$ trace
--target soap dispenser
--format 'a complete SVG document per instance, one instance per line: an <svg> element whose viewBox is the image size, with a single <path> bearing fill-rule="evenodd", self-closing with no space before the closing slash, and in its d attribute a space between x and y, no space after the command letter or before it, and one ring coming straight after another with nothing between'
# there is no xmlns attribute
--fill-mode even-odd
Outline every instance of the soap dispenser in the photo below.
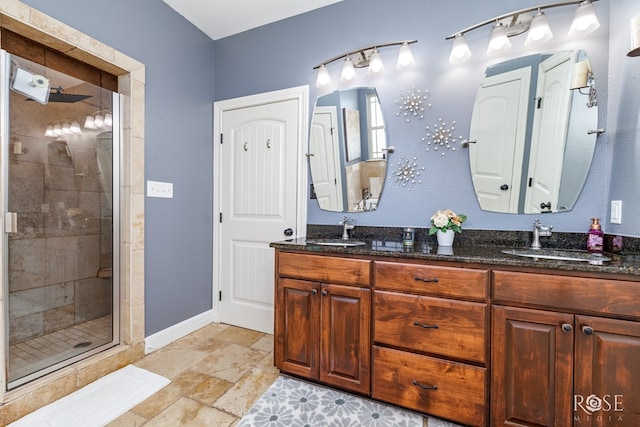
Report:
<svg viewBox="0 0 640 427"><path fill-rule="evenodd" d="M591 253L598 253L598 254L603 252L603 234L600 223L600 218L592 218L592 222L588 233L587 242L587 251Z"/></svg>

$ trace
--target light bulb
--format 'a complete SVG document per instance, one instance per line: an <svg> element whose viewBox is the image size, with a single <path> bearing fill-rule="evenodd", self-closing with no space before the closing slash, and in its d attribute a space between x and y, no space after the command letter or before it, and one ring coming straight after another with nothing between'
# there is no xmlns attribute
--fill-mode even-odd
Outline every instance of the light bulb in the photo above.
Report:
<svg viewBox="0 0 640 427"><path fill-rule="evenodd" d="M594 31L599 28L600 24L595 13L595 10L590 0L587 0L580 3L577 9L569 31L567 36L572 37L580 35L585 35Z"/></svg>
<svg viewBox="0 0 640 427"><path fill-rule="evenodd" d="M415 61L410 47L408 43L404 42L401 46L399 52L396 68L400 70L408 67L415 64Z"/></svg>
<svg viewBox="0 0 640 427"><path fill-rule="evenodd" d="M104 119L102 115L98 113L95 117L94 120L94 126L97 128L102 128L104 125Z"/></svg>
<svg viewBox="0 0 640 427"><path fill-rule="evenodd" d="M55 137L54 129L52 125L48 125L46 129L45 136L48 137Z"/></svg>
<svg viewBox="0 0 640 427"><path fill-rule="evenodd" d="M64 122L62 126L62 133L68 135L72 133L70 128L70 124L68 122Z"/></svg>
<svg viewBox="0 0 640 427"><path fill-rule="evenodd" d="M104 119L104 125L108 127L111 127L113 123L113 120L112 113L109 112L105 114Z"/></svg>
<svg viewBox="0 0 640 427"><path fill-rule="evenodd" d="M488 55L493 55L505 52L511 47L511 43L508 38L505 27L501 24L496 24L492 30L489 44L487 52Z"/></svg>
<svg viewBox="0 0 640 427"><path fill-rule="evenodd" d="M369 64L369 68L367 72L368 76L374 76L380 74L384 71L384 65L382 61L381 57L376 47L371 55Z"/></svg>
<svg viewBox="0 0 640 427"><path fill-rule="evenodd" d="M53 132L55 136L59 136L63 134L62 127L60 124L55 124L53 130Z"/></svg>
<svg viewBox="0 0 640 427"><path fill-rule="evenodd" d="M70 126L71 133L75 134L79 134L82 133L79 122L77 121L73 121Z"/></svg>
<svg viewBox="0 0 640 427"><path fill-rule="evenodd" d="M327 86L331 83L331 79L327 69L325 65L323 64L318 68L318 72L317 76L316 85L317 88L323 88Z"/></svg>
<svg viewBox="0 0 640 427"><path fill-rule="evenodd" d="M449 61L452 64L459 64L464 62L468 60L472 55L463 34L457 34L454 39Z"/></svg>
<svg viewBox="0 0 640 427"><path fill-rule="evenodd" d="M96 129L94 122L94 117L90 115L88 115L85 120L84 127L88 129Z"/></svg>
<svg viewBox="0 0 640 427"><path fill-rule="evenodd" d="M343 82L348 82L354 80L356 77L356 75L354 67L352 61L349 56L347 56L343 64L340 81Z"/></svg>
<svg viewBox="0 0 640 427"><path fill-rule="evenodd" d="M525 43L525 46L532 47L540 46L549 41L554 36L548 24L547 17L542 11L538 10L536 15L531 22Z"/></svg>

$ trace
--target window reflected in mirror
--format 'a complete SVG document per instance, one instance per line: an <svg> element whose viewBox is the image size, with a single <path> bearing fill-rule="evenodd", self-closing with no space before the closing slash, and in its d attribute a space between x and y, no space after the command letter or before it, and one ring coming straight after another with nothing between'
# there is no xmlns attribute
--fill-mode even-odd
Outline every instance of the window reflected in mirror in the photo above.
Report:
<svg viewBox="0 0 640 427"><path fill-rule="evenodd" d="M317 99L311 123L308 157L310 164L313 192L321 209L336 212L362 212L376 210L382 193L386 171L387 136L381 104L375 88L363 87L333 92L322 96Z"/></svg>

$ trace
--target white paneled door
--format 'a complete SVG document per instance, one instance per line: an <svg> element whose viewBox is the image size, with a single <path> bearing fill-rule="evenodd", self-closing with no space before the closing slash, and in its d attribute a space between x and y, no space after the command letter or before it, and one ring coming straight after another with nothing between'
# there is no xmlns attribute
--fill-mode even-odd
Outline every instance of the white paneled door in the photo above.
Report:
<svg viewBox="0 0 640 427"><path fill-rule="evenodd" d="M270 242L283 240L297 235L297 221L298 167L300 127L300 99L287 99L275 102L224 111L221 115L221 133L219 187L220 194L219 243L219 318L221 322L269 333L273 333L274 285L274 251L269 246Z"/></svg>

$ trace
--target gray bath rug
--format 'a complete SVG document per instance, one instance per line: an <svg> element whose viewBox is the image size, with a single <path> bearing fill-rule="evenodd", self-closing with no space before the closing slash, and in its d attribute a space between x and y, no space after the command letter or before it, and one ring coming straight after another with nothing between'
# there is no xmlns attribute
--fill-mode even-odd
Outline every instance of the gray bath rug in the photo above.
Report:
<svg viewBox="0 0 640 427"><path fill-rule="evenodd" d="M237 427L278 427L282 426L311 427L421 427L454 427L457 425L429 417L428 424L424 422L424 417L419 414L329 388L281 375L267 390L241 420Z"/></svg>

